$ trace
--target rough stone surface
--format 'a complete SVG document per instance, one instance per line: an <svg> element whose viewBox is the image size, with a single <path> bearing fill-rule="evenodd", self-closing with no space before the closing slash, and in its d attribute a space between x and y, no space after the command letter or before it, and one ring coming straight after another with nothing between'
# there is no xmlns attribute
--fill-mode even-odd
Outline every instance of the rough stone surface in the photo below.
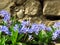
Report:
<svg viewBox="0 0 60 45"><path fill-rule="evenodd" d="M40 6L41 6L39 1L33 0L28 0L27 2L26 0L25 9L25 14L30 15L37 15L38 12L41 13L39 12L41 8Z"/></svg>
<svg viewBox="0 0 60 45"><path fill-rule="evenodd" d="M19 18L23 18L24 16L24 7L22 6L20 6L20 9L17 13L17 17Z"/></svg>
<svg viewBox="0 0 60 45"><path fill-rule="evenodd" d="M40 2L38 1L40 0L25 0L25 2L24 3L20 5L21 4L16 5L16 3L12 5L10 10L11 10L12 17L13 16L17 16L17 17L20 21L23 20L32 20L30 21L35 20L35 16L36 18L36 20L38 23L37 19L40 18L40 15L42 15L42 11ZM16 0L18 1L20 0ZM39 20L40 20L41 19L39 19Z"/></svg>
<svg viewBox="0 0 60 45"><path fill-rule="evenodd" d="M23 5L21 4L25 3L26 0L14 0L15 4L18 5Z"/></svg>
<svg viewBox="0 0 60 45"><path fill-rule="evenodd" d="M54 0L52 1L44 1L44 5L43 12L44 15L48 14L51 15L56 15L56 16L60 15L60 8L59 4L60 6L60 1L58 0Z"/></svg>
<svg viewBox="0 0 60 45"><path fill-rule="evenodd" d="M17 18L16 19L18 19L19 21L22 21L22 20L30 20L31 21L31 23L43 23L46 24L48 26L54 24L54 22L58 21L57 22L60 22L60 20L56 20L54 19L54 20L50 20L46 18L46 16L45 15L48 14L48 15L59 15L60 14L59 12L60 10L59 9L60 9L60 6L59 5L60 5L60 1L57 0L44 0L44 6L43 6L43 9L41 7L42 6L41 3L39 2L39 0L5 0L6 1L0 0L0 10L1 10L3 9L11 13L11 16L17 16ZM0 18L1 19L0 22L2 22L1 20L3 20ZM50 18L52 18L53 19L51 16ZM42 11L42 10L44 10ZM3 2L4 2L4 3ZM2 6L3 5L3 6ZM43 13L43 14L42 14Z"/></svg>
<svg viewBox="0 0 60 45"><path fill-rule="evenodd" d="M12 3L12 0L0 0L0 10L5 10L9 12L10 12L10 7ZM0 24L2 21L2 17L0 15Z"/></svg>
<svg viewBox="0 0 60 45"><path fill-rule="evenodd" d="M6 7L8 6L8 4L12 1L10 0L0 0L0 10L1 10Z"/></svg>
<svg viewBox="0 0 60 45"><path fill-rule="evenodd" d="M47 26L52 25L56 22L60 22L60 5L59 7L60 3L60 0L44 0L43 13L43 17L44 17L42 22L46 24Z"/></svg>

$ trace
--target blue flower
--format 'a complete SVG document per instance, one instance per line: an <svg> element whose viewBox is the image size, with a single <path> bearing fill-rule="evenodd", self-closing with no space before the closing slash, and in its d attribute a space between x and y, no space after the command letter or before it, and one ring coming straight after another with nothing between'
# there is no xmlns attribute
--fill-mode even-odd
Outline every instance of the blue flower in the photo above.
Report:
<svg viewBox="0 0 60 45"><path fill-rule="evenodd" d="M55 40L58 36L58 34L54 33L53 32L52 40Z"/></svg>
<svg viewBox="0 0 60 45"><path fill-rule="evenodd" d="M60 36L60 30L56 30L53 34L52 39L54 40Z"/></svg>
<svg viewBox="0 0 60 45"><path fill-rule="evenodd" d="M7 15L3 17L5 18L3 20L6 24L9 20L10 22L10 17L11 16Z"/></svg>
<svg viewBox="0 0 60 45"><path fill-rule="evenodd" d="M30 29L26 32L31 33L35 32L34 31L34 29Z"/></svg>
<svg viewBox="0 0 60 45"><path fill-rule="evenodd" d="M33 24L32 26L32 30L34 27L34 30L33 30L37 36L40 30L40 28L38 24Z"/></svg>
<svg viewBox="0 0 60 45"><path fill-rule="evenodd" d="M19 32L19 28L18 24L14 24L16 25L13 27L15 31L18 30Z"/></svg>
<svg viewBox="0 0 60 45"><path fill-rule="evenodd" d="M30 21L22 21L21 24L23 26L28 26L30 23Z"/></svg>
<svg viewBox="0 0 60 45"><path fill-rule="evenodd" d="M35 23L31 25L31 28L29 28L28 33L32 33L35 32L35 34L38 34L40 30L40 28L38 24Z"/></svg>
<svg viewBox="0 0 60 45"><path fill-rule="evenodd" d="M19 33L28 33L26 32L30 29L26 27L24 25L19 31Z"/></svg>
<svg viewBox="0 0 60 45"><path fill-rule="evenodd" d="M46 27L45 30L50 31L53 29L50 27Z"/></svg>
<svg viewBox="0 0 60 45"><path fill-rule="evenodd" d="M29 28L28 33L32 33L38 29L36 29L37 25L37 23L36 25L35 23L31 25L31 28Z"/></svg>
<svg viewBox="0 0 60 45"><path fill-rule="evenodd" d="M1 32L5 32L6 34L10 34L8 27L4 26L0 26L0 28Z"/></svg>
<svg viewBox="0 0 60 45"><path fill-rule="evenodd" d="M21 24L22 27L19 29L19 33L27 33L29 29L30 21L22 21ZM28 26L28 27L27 28L27 26Z"/></svg>
<svg viewBox="0 0 60 45"><path fill-rule="evenodd" d="M60 30L56 30L55 32L56 34L60 34Z"/></svg>
<svg viewBox="0 0 60 45"><path fill-rule="evenodd" d="M44 25L43 23L39 25L40 29L41 30L45 30L46 27L45 24Z"/></svg>
<svg viewBox="0 0 60 45"><path fill-rule="evenodd" d="M57 28L60 27L60 22L55 22L55 24L53 26Z"/></svg>
<svg viewBox="0 0 60 45"><path fill-rule="evenodd" d="M10 13L9 13L5 10L1 10L0 12L0 16L4 17L3 21L6 23L10 20Z"/></svg>

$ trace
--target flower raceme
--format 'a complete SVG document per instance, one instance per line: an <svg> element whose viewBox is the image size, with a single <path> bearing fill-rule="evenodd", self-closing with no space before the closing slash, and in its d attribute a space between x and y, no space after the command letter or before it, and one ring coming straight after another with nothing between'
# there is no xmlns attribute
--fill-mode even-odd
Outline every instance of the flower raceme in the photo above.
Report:
<svg viewBox="0 0 60 45"><path fill-rule="evenodd" d="M39 32L39 31L44 30L51 31L52 30L51 27L47 27L42 23L43 24L38 24L34 23L30 25L29 26L30 22L31 21L22 21L21 25L23 26L21 27L19 32L22 33L33 33L34 32L37 36ZM28 27L27 28L27 26L28 26Z"/></svg>
<svg viewBox="0 0 60 45"><path fill-rule="evenodd" d="M19 28L18 24L14 24L16 25L13 27L15 31L18 30L19 30Z"/></svg>
<svg viewBox="0 0 60 45"><path fill-rule="evenodd" d="M60 27L60 22L55 22L53 26L53 27L58 29L59 31Z"/></svg>
<svg viewBox="0 0 60 45"><path fill-rule="evenodd" d="M0 12L0 16L4 17L3 20L6 24L10 19L10 13L9 13L5 10L1 10Z"/></svg>
<svg viewBox="0 0 60 45"><path fill-rule="evenodd" d="M52 39L54 40L58 38L59 38L60 34L60 30L55 30L55 32L53 34Z"/></svg>
<svg viewBox="0 0 60 45"><path fill-rule="evenodd" d="M30 21L23 21L21 22L21 26L20 28L18 24L14 24L16 25L13 27L15 32L15 30L18 30L19 33L36 33L34 34L38 35L39 31L43 30L46 31L44 30L49 31L53 30L51 29L53 28L45 26L45 24L41 23L42 24L37 24L35 23L31 24ZM10 24L8 25L8 23L11 23L10 18L10 13L6 12L8 11L2 10L0 12L0 16L4 17L3 18L3 20L6 24L7 23L8 26L3 26L4 25L0 26L0 31L7 33L5 34L10 34L9 27L7 27L11 25ZM54 32L53 32L52 36L53 34L52 39L55 40L58 36L59 38L60 32L60 22L56 22L53 26L54 27L58 29L59 30L57 30ZM13 24L12 23L12 25L13 25Z"/></svg>
<svg viewBox="0 0 60 45"><path fill-rule="evenodd" d="M44 24L36 24L36 23L33 23L32 25L30 25L30 21L22 21L21 24L22 27L20 28L18 27L18 25L16 25L14 26L14 30L18 30L20 33L32 33L35 32L35 34L38 34L40 30L46 30L47 29L46 26ZM0 16L4 17L3 20L5 23L8 23L10 21L10 14L7 11L3 10L0 11ZM27 26L29 26L27 27ZM31 27L30 27L31 26Z"/></svg>
<svg viewBox="0 0 60 45"><path fill-rule="evenodd" d="M33 33L34 32L37 36L39 32L39 31L43 30L46 31L44 30L51 31L52 30L51 27L48 27L43 24L38 24L34 23L30 25L30 28L28 23L28 28L27 26L26 28L27 24L26 23L28 22L23 22L26 24L20 26L23 26L21 28L17 25L19 24L15 24L14 28L13 26L15 32L15 29L16 31L17 29L20 34L23 33ZM10 32L8 27L6 26L0 26L0 31L7 33L5 34L10 34L12 32ZM60 36L60 30L56 30L54 33L53 31L52 38L54 40L58 37ZM23 24L22 22L21 24Z"/></svg>
<svg viewBox="0 0 60 45"><path fill-rule="evenodd" d="M18 24L14 24L16 25L13 27L15 32L15 30L18 30L19 33L33 33L34 32L37 36L39 32L39 31L44 30L50 31L52 29L49 27L47 27L43 24L38 24L34 23L30 25L29 26L30 22L28 21L23 21L21 24L22 27L20 28ZM9 29L6 27L5 27L5 28ZM3 26L2 28L4 28ZM28 27L27 28L27 26L28 26Z"/></svg>
<svg viewBox="0 0 60 45"><path fill-rule="evenodd" d="M5 32L6 34L10 34L8 27L4 26L0 26L0 30L1 32Z"/></svg>

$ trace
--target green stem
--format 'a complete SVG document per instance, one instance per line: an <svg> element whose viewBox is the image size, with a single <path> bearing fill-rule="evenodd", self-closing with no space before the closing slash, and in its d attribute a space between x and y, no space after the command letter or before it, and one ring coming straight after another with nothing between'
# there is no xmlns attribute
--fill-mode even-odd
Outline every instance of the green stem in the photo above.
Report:
<svg viewBox="0 0 60 45"><path fill-rule="evenodd" d="M46 43L44 43L44 45L49 45Z"/></svg>

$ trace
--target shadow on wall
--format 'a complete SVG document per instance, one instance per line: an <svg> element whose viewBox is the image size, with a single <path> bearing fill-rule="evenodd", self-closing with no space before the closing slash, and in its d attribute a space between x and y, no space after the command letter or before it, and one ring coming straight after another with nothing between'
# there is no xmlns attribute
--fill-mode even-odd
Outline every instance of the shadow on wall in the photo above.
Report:
<svg viewBox="0 0 60 45"><path fill-rule="evenodd" d="M60 20L60 16L50 15L45 15L45 18L49 20L54 20L52 21L56 20Z"/></svg>
<svg viewBox="0 0 60 45"><path fill-rule="evenodd" d="M39 0L41 4L41 8L43 9L43 8L44 4L43 6L44 0Z"/></svg>

